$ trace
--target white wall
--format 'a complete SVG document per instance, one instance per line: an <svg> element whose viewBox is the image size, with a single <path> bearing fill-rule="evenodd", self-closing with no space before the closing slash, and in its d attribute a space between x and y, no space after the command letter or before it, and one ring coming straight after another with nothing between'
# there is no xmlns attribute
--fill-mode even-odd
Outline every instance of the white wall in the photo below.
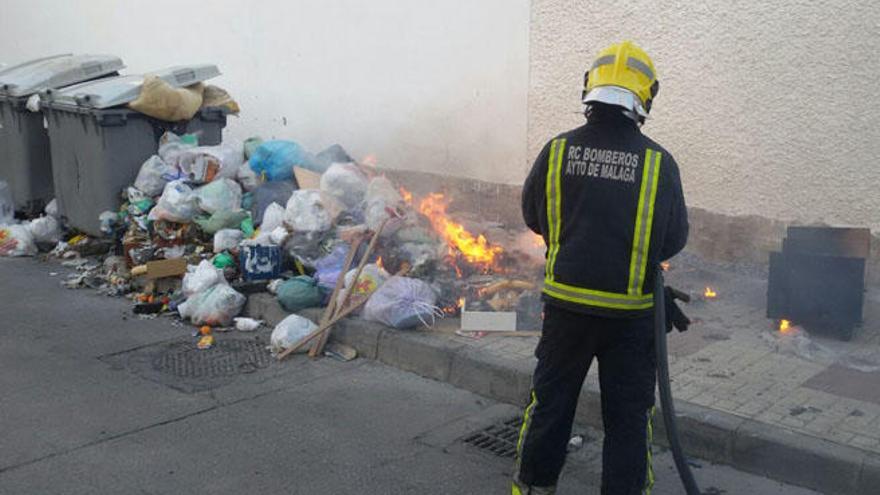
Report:
<svg viewBox="0 0 880 495"><path fill-rule="evenodd" d="M563 0L536 0L532 1L529 156L534 157L544 142L555 134L582 123L579 102L583 72L601 47L630 37L652 55L662 84L646 133L668 147L680 163L688 204L731 215L759 215L776 219L861 225L880 230L880 166L878 162L880 89L880 2L848 0L782 0L770 2L715 0L703 2L637 0L628 2L605 0L574 2Z"/></svg>
<svg viewBox="0 0 880 495"><path fill-rule="evenodd" d="M228 89L243 107L240 120L231 119L227 134L240 140L250 135L293 139L315 151L338 141L356 158L375 153L381 166L452 174L502 182L517 181L526 161L526 107L528 84L529 0L288 0L183 2L171 0L1 0L0 5L0 62L11 63L55 52L112 53L122 57L132 73L183 63L214 62L225 75L213 82Z"/></svg>

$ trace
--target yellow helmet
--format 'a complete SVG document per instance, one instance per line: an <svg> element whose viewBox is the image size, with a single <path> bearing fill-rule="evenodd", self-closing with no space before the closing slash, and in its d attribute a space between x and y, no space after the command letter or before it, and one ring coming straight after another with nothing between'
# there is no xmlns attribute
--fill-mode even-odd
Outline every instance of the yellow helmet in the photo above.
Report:
<svg viewBox="0 0 880 495"><path fill-rule="evenodd" d="M608 90L593 91L599 88L623 88L636 96L638 100L636 108L628 108L644 116L650 111L653 100L659 90L659 84L653 64L649 56L630 40L610 46L599 53L592 66L585 74L583 98L584 103L591 101L602 101L615 104L623 104L620 95L614 95L613 101L609 101Z"/></svg>

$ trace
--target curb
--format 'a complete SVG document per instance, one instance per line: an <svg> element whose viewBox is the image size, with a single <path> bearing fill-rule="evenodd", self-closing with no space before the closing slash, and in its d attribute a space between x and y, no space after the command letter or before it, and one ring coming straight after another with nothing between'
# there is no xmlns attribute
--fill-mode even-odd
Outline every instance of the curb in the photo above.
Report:
<svg viewBox="0 0 880 495"><path fill-rule="evenodd" d="M880 485L880 455L686 402L677 400L676 409L683 448L690 455L780 481L834 495L874 493ZM344 319L334 327L331 338L355 348L361 356L499 401L521 406L529 395L534 362L501 358L477 348L419 331L400 331L359 319ZM245 311L248 316L264 320L272 326L288 315L271 294L250 295ZM585 385L579 399L576 421L601 429L600 401L599 392L594 385ZM657 414L655 421L655 444L667 446L664 424ZM320 317L321 309L309 309L299 313L316 321Z"/></svg>

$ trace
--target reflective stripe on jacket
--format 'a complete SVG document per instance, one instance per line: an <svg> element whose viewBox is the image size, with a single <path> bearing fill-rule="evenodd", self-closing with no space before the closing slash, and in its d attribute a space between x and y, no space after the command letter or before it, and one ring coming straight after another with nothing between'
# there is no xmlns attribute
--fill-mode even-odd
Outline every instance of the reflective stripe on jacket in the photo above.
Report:
<svg viewBox="0 0 880 495"><path fill-rule="evenodd" d="M544 297L548 302L583 312L621 317L636 317L650 313L652 306L653 268L662 260L672 257L684 247L688 232L687 216L677 164L665 149L641 133L633 121L614 108L602 105L590 114L590 120L586 125L560 135L545 145L523 187L523 213L526 224L543 237L547 246L545 272Z"/></svg>

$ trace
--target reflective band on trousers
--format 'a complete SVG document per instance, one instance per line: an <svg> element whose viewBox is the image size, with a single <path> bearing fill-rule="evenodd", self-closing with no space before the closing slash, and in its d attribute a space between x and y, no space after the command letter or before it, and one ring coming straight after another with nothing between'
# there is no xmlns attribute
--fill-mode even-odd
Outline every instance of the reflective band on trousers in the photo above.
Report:
<svg viewBox="0 0 880 495"><path fill-rule="evenodd" d="M653 405L646 414L647 418L646 439L646 450L647 454L646 465L646 475L645 486L643 492L644 495L651 495L655 482L655 477L653 469L653 455L652 451L653 437L653 418L655 414L655 408Z"/></svg>
<svg viewBox="0 0 880 495"><path fill-rule="evenodd" d="M662 154L657 151L646 149L635 220L626 293L607 292L564 284L556 281L555 265L560 245L560 234L562 227L562 196L561 169L562 159L565 153L565 139L556 139L551 144L546 181L546 203L549 234L549 242L545 274L545 285L543 292L552 297L569 302L612 309L637 310L648 309L653 306L653 294L644 294L643 289L648 258Z"/></svg>
<svg viewBox="0 0 880 495"><path fill-rule="evenodd" d="M517 495L520 490L518 480L519 473L521 465L523 448L525 440L531 425L532 415L534 410L537 405L537 399L535 391L531 390L531 401L524 411L523 420L520 430L516 446L515 459L515 465L514 469L515 473L515 481L512 488L513 492L513 495Z"/></svg>

